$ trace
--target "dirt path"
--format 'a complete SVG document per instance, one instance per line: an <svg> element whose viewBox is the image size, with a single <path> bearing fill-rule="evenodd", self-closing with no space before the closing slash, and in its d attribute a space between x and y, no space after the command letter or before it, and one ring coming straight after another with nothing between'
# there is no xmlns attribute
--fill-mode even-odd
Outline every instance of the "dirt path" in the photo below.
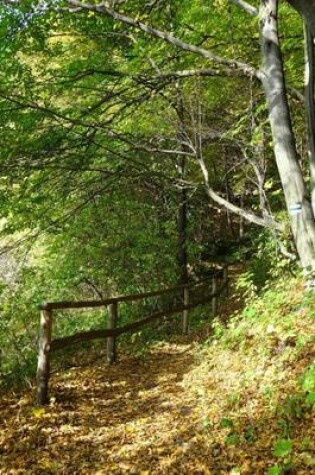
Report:
<svg viewBox="0 0 315 475"><path fill-rule="evenodd" d="M51 380L52 403L44 409L33 406L34 392L25 394L20 399L8 397L1 402L0 443L0 474L59 475L108 475L115 474L154 475L190 474L211 475L265 475L272 459L272 448L278 429L276 420L257 391L255 374L268 367L264 361L249 363L248 356L229 350L213 348L213 360L198 361L195 346L182 340L181 342L165 343L155 347L141 359L130 356L121 357L120 362L110 367L101 362L87 367L77 367L53 376ZM298 440L314 440L314 416L310 413L304 420L298 421L294 431ZM289 367L278 391L292 395L292 385L286 375L293 371ZM307 475L313 472L313 465L307 466L311 461L302 462L300 470L292 472L296 475ZM303 368L311 361L313 353L309 348L298 364ZM246 363L248 372L253 375L252 386L244 384L244 370ZM231 433L230 418L234 419L235 427Z"/></svg>
<svg viewBox="0 0 315 475"><path fill-rule="evenodd" d="M111 366L106 366L105 357L84 367L85 353L77 354L78 366L53 375L50 382L51 404L45 408L34 407L35 391L30 391L20 396L8 395L0 401L0 475L251 475L264 475L280 461L274 455L274 444L276 440L290 437L295 452L292 458L292 475L315 475L315 416L310 407L298 412L300 402L299 383L302 374L315 358L314 334L315 322L312 315L297 315L290 319L290 332L301 337L304 345L282 347L272 334L265 331L266 324L258 318L254 326L249 318L242 338L223 344L213 339L209 345L202 348L197 342L207 337L207 325L203 330L203 335L191 333L188 337L177 337L152 347L141 357L120 354L119 362ZM238 304L234 301L227 306L226 314ZM280 314L278 325L282 324L283 318ZM274 315L270 315L270 322L274 323Z"/></svg>
<svg viewBox="0 0 315 475"><path fill-rule="evenodd" d="M19 397L15 395L7 396L0 403L0 475L27 474L33 475L60 474L72 475L77 474L164 474L209 473L210 461L205 458L205 447L201 443L200 434L204 429L200 419L200 410L194 392L188 390L183 383L185 376L196 363L194 352L194 343L198 335L190 334L187 338L179 337L172 343L164 343L154 347L142 358L120 355L118 363L109 367L100 359L96 364L74 368L52 376L50 382L51 404L44 409L34 406L35 389Z"/></svg>
<svg viewBox="0 0 315 475"><path fill-rule="evenodd" d="M143 360L124 356L118 364L109 367L101 363L91 368L76 368L51 378L52 404L44 409L33 408L31 393L19 401L7 399L1 407L0 458L0 473L4 475L11 474L102 474L129 473L133 474L160 473L195 473L198 460L194 459L190 472L188 454L191 450L191 441L195 434L191 430L195 400L189 400L182 386L183 376L194 362L190 344L163 344Z"/></svg>

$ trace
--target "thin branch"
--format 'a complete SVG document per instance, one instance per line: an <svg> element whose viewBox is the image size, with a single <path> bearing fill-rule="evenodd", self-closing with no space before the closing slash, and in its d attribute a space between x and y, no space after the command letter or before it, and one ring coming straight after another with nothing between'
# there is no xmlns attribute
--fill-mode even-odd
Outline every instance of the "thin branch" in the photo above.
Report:
<svg viewBox="0 0 315 475"><path fill-rule="evenodd" d="M137 20L120 13L108 7L105 3L96 4L87 4L77 0L67 0L70 7L69 12L73 12L73 7L77 11L90 11L106 15L111 17L115 20L128 25L145 32L154 37L162 40L185 51L200 55L201 56L218 64L221 64L229 67L233 69L238 69L243 71L247 76L256 76L257 72L253 67L245 63L219 56L210 51L192 44L185 42L170 34L147 25Z"/></svg>
<svg viewBox="0 0 315 475"><path fill-rule="evenodd" d="M298 90L297 89L290 86L287 86L287 91L289 95L293 98L294 98L299 101L303 104L305 103L305 98L303 94Z"/></svg>
<svg viewBox="0 0 315 475"><path fill-rule="evenodd" d="M202 157L198 159L203 174L206 190L206 191L211 200L215 201L215 202L224 207L230 211L243 217L248 221L265 228L270 228L282 232L284 231L284 225L275 221L271 218L262 218L258 216L231 203L216 193L210 185L208 172L205 163Z"/></svg>
<svg viewBox="0 0 315 475"><path fill-rule="evenodd" d="M178 79L189 77L211 77L215 76L226 77L239 77L244 76L248 77L248 73L244 74L244 71L240 70L223 69L203 68L197 68L199 69L194 69L178 71L168 72L157 74L156 78L167 79L171 78ZM253 76L260 80L261 76L260 71L256 70L256 71L252 70L252 76Z"/></svg>
<svg viewBox="0 0 315 475"><path fill-rule="evenodd" d="M257 16L259 12L257 11L259 10L247 2L243 0L229 0L231 1L238 6L244 10L248 13L253 16Z"/></svg>

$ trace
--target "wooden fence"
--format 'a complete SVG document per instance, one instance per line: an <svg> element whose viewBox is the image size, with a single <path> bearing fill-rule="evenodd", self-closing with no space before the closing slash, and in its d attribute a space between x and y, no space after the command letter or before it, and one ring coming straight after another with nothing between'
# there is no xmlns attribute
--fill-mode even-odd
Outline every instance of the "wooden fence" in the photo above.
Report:
<svg viewBox="0 0 315 475"><path fill-rule="evenodd" d="M210 280L208 279L197 282L146 293L113 297L107 299L95 301L74 301L46 302L40 306L40 330L37 375L37 400L39 405L48 404L48 385L50 373L50 354L55 351L75 344L101 338L107 338L107 360L110 365L116 361L116 339L119 335L136 330L153 321L182 312L183 333L187 335L189 322L188 315L189 310L206 303L212 302L212 314L216 316L218 296L228 293L228 266L218 270L214 270L210 282L211 286L211 294L195 302L191 302L191 291ZM73 335L60 338L52 339L53 310L92 308L100 307L108 307L107 328L80 332ZM170 294L177 291L182 291L183 305L177 306L169 310L156 312L138 321L118 327L118 307L120 302L128 302Z"/></svg>

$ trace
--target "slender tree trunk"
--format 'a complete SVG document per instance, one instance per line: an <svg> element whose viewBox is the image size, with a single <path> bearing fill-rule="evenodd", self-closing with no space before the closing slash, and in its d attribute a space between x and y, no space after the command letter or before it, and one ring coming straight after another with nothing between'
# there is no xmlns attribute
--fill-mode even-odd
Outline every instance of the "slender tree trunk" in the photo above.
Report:
<svg viewBox="0 0 315 475"><path fill-rule="evenodd" d="M315 85L314 80L315 59L314 42L314 38L305 21L304 24L305 52L305 103L307 119L309 146L309 160L310 166L311 188L311 195L313 212L315 212L315 106L314 89Z"/></svg>
<svg viewBox="0 0 315 475"><path fill-rule="evenodd" d="M245 221L243 216L241 215L240 214L239 223L239 239L241 240L243 239L245 234L244 229L244 221ZM245 191L243 191L240 196L240 205L241 209L244 209L244 203Z"/></svg>
<svg viewBox="0 0 315 475"><path fill-rule="evenodd" d="M188 265L187 258L187 191L183 185L180 190L179 198L178 217L178 262L180 270L180 280L181 284L187 283L188 278L187 263ZM179 174L182 179L185 173L185 157L181 157L178 164Z"/></svg>
<svg viewBox="0 0 315 475"><path fill-rule="evenodd" d="M277 27L278 0L262 0L260 6L263 67L263 84L265 90L274 145L275 156L288 210L290 215L291 227L295 243L302 266L306 272L315 271L315 225L313 212L299 162L295 143L295 139L292 127L287 97L286 93L282 58L279 43Z"/></svg>
<svg viewBox="0 0 315 475"><path fill-rule="evenodd" d="M225 175L225 180L224 178L225 184L225 188L226 198L228 201L232 201L233 197L233 193L231 189L229 181L228 166L228 161L227 156L228 152L225 147L223 148ZM235 237L235 234L231 217L230 211L227 209L226 210L227 223L233 237Z"/></svg>
<svg viewBox="0 0 315 475"><path fill-rule="evenodd" d="M180 271L180 284L186 284L188 280L188 268L187 245L187 191L185 185L182 183L180 187L179 194L178 214L177 218L178 228L178 264ZM185 126L184 107L182 93L177 83L177 112L179 120L179 137L181 145L181 149L185 152L185 145L183 145L185 140ZM177 160L177 168L180 181L183 181L185 177L186 159L185 155L180 155Z"/></svg>

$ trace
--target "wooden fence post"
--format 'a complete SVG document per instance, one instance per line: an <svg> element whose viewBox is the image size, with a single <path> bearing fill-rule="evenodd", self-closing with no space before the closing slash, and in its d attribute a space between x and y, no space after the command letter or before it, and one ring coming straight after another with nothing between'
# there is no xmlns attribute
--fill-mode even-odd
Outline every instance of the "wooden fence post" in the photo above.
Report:
<svg viewBox="0 0 315 475"><path fill-rule="evenodd" d="M215 294L217 290L217 283L215 274L214 273L212 280L212 295L213 293L212 302L212 313L213 317L215 317L217 313L217 297Z"/></svg>
<svg viewBox="0 0 315 475"><path fill-rule="evenodd" d="M118 316L118 302L114 302L109 305L108 323L107 327L108 329L112 329L116 328ZM109 364L113 364L116 360L116 337L112 336L111 337L107 337L107 361Z"/></svg>
<svg viewBox="0 0 315 475"><path fill-rule="evenodd" d="M187 334L188 332L188 310L184 310L183 313L183 334ZM188 306L189 304L189 291L188 287L184 287L184 306Z"/></svg>
<svg viewBox="0 0 315 475"><path fill-rule="evenodd" d="M49 400L48 395L48 384L50 373L50 348L51 340L52 318L52 310L41 310L40 325L39 350L38 356L37 379L37 390L38 396L37 400L39 405L43 405L47 404Z"/></svg>

